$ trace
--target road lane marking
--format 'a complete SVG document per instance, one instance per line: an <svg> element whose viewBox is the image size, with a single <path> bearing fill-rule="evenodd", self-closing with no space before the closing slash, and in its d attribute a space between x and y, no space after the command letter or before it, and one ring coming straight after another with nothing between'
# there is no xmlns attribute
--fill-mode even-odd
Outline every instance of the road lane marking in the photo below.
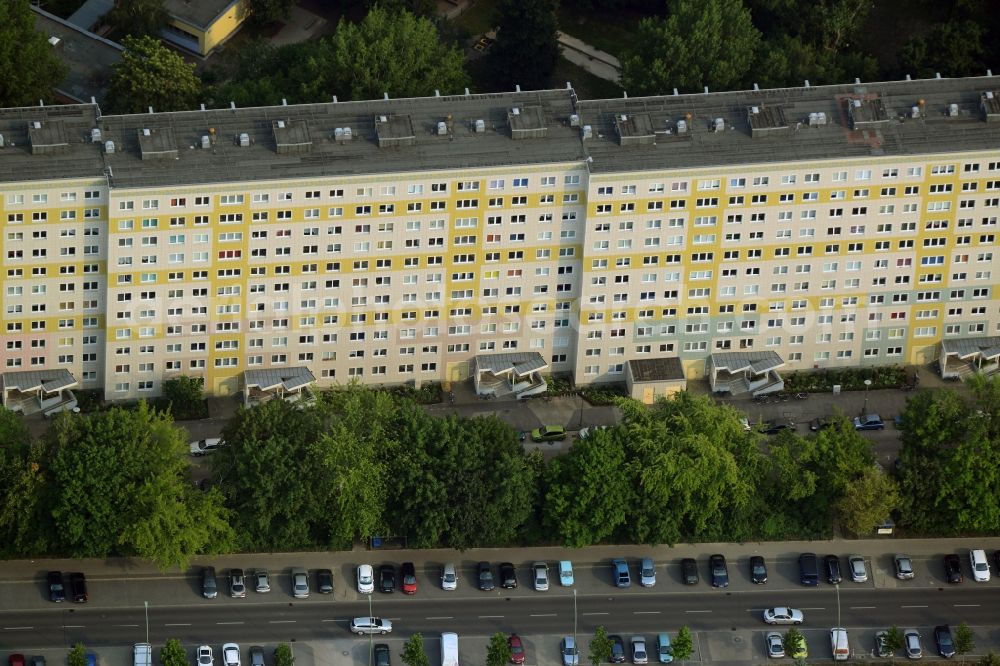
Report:
<svg viewBox="0 0 1000 666"><path fill-rule="evenodd" d="M112 626L121 627L137 627L140 625L136 624L116 624Z"/></svg>
<svg viewBox="0 0 1000 666"><path fill-rule="evenodd" d="M581 613L580 615L582 616L603 615L608 615L611 613L607 612L589 612L585 613Z"/></svg>
<svg viewBox="0 0 1000 666"><path fill-rule="evenodd" d="M546 614L530 614L529 617L554 617L557 615L554 613L550 613Z"/></svg>
<svg viewBox="0 0 1000 666"><path fill-rule="evenodd" d="M245 623L242 621L228 621L226 622L218 622L215 624L220 625L241 625ZM135 626L139 626L137 625L132 625Z"/></svg>
<svg viewBox="0 0 1000 666"><path fill-rule="evenodd" d="M873 606L852 606L848 608L854 610L867 609L874 609L877 607Z"/></svg>
<svg viewBox="0 0 1000 666"><path fill-rule="evenodd" d="M165 626L171 627L172 626L192 626L191 623L165 623L164 627Z"/></svg>
<svg viewBox="0 0 1000 666"><path fill-rule="evenodd" d="M436 620L453 619L453 616L429 616L424 618L427 620Z"/></svg>
<svg viewBox="0 0 1000 666"><path fill-rule="evenodd" d="M293 620L272 620L268 622L270 623L268 624L277 624L294 623L297 621Z"/></svg>
<svg viewBox="0 0 1000 666"><path fill-rule="evenodd" d="M660 611L634 611L633 614L659 614L662 612Z"/></svg>
<svg viewBox="0 0 1000 666"><path fill-rule="evenodd" d="M16 626L12 627L4 627L5 630L17 631L22 630L31 630L35 627L31 626Z"/></svg>
<svg viewBox="0 0 1000 666"><path fill-rule="evenodd" d="M978 607L981 605L979 604L953 604L954 607Z"/></svg>
<svg viewBox="0 0 1000 666"><path fill-rule="evenodd" d="M502 618L505 616L501 615L482 615L477 617L480 619L497 619Z"/></svg>
<svg viewBox="0 0 1000 666"><path fill-rule="evenodd" d="M799 609L804 611L807 610L813 611L814 610L825 610L825 608L821 607L804 607L804 608Z"/></svg>
<svg viewBox="0 0 1000 666"><path fill-rule="evenodd" d="M709 610L686 610L685 613L710 613L713 611Z"/></svg>
<svg viewBox="0 0 1000 666"><path fill-rule="evenodd" d="M63 625L64 628L85 628L85 625Z"/></svg>
<svg viewBox="0 0 1000 666"><path fill-rule="evenodd" d="M929 606L925 605L902 605L901 608L926 608Z"/></svg>

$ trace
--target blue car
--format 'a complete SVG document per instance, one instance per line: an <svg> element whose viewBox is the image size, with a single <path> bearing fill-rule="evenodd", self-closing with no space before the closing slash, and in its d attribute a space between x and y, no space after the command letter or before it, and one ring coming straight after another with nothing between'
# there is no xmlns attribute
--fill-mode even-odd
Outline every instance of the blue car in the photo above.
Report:
<svg viewBox="0 0 1000 666"><path fill-rule="evenodd" d="M863 416L854 418L854 427L856 431L873 430L883 430L885 426L884 422L878 414L867 414Z"/></svg>
<svg viewBox="0 0 1000 666"><path fill-rule="evenodd" d="M615 585L620 588L628 588L631 584L630 574L626 560L622 559L613 559L612 564L613 574Z"/></svg>

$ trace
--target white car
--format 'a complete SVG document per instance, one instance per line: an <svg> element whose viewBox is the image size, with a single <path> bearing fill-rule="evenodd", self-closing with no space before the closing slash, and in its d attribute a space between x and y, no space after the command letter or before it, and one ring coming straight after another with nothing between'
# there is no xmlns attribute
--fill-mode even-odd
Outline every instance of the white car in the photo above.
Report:
<svg viewBox="0 0 1000 666"><path fill-rule="evenodd" d="M970 558L971 568L976 582L988 582L990 579L990 570L985 551L981 549L975 549L970 551Z"/></svg>
<svg viewBox="0 0 1000 666"><path fill-rule="evenodd" d="M565 560L559 562L559 566L560 582L563 587L572 587L574 583L574 575L571 561Z"/></svg>
<svg viewBox="0 0 1000 666"><path fill-rule="evenodd" d="M214 666L214 651L212 647L207 645L203 645L198 648L196 653L198 666Z"/></svg>
<svg viewBox="0 0 1000 666"><path fill-rule="evenodd" d="M772 625L785 624L798 625L802 623L804 619L803 613L799 610L786 607L776 607L763 610L763 621L767 624Z"/></svg>
<svg viewBox="0 0 1000 666"><path fill-rule="evenodd" d="M639 665L648 663L648 657L645 638L641 636L633 636L631 639L632 659L632 663Z"/></svg>
<svg viewBox="0 0 1000 666"><path fill-rule="evenodd" d="M456 568L453 563L447 563L443 565L441 579L441 585L443 590L448 591L455 591L457 588L457 577Z"/></svg>
<svg viewBox="0 0 1000 666"><path fill-rule="evenodd" d="M296 567L291 570L292 586L293 597L301 599L308 598L310 593L308 578L308 571L304 568Z"/></svg>
<svg viewBox="0 0 1000 666"><path fill-rule="evenodd" d="M364 594L372 594L374 591L374 577L372 565L367 564L362 564L357 567L357 588L359 593Z"/></svg>
<svg viewBox="0 0 1000 666"><path fill-rule="evenodd" d="M859 555L852 555L848 557L849 570L852 582L861 583L867 582L868 578L865 561L863 557Z"/></svg>
<svg viewBox="0 0 1000 666"><path fill-rule="evenodd" d="M232 643L227 643L223 645L223 661L225 666L240 666L241 662L240 657L240 649L238 644Z"/></svg>
<svg viewBox="0 0 1000 666"><path fill-rule="evenodd" d="M357 634L379 634L383 635L392 632L392 624L390 620L374 617L357 617L351 620L350 629L351 632Z"/></svg>
<svg viewBox="0 0 1000 666"><path fill-rule="evenodd" d="M222 445L222 438L208 438L196 441L190 441L189 446L191 455L196 456L202 456L207 454L213 452Z"/></svg>
<svg viewBox="0 0 1000 666"><path fill-rule="evenodd" d="M534 580L534 587L536 591L546 591L549 589L548 566L545 562L536 562L533 564Z"/></svg>

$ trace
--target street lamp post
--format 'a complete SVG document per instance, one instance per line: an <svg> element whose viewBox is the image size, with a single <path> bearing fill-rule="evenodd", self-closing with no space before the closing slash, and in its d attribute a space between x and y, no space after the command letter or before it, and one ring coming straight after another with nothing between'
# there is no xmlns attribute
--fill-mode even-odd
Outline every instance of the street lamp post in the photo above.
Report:
<svg viewBox="0 0 1000 666"><path fill-rule="evenodd" d="M369 630L369 666L372 666L373 662L373 632ZM372 618L374 617L372 607L372 598L373 594L368 594L369 608L369 617Z"/></svg>
<svg viewBox="0 0 1000 666"><path fill-rule="evenodd" d="M149 602L144 600L145 617L146 633L146 643L149 644L149 625L148 614Z"/></svg>
<svg viewBox="0 0 1000 666"><path fill-rule="evenodd" d="M579 647L577 644L577 633L578 625L577 600L577 591L574 587L573 593L574 605L574 630L573 634L574 638L574 644L579 654Z"/></svg>
<svg viewBox="0 0 1000 666"><path fill-rule="evenodd" d="M837 597L837 610L838 614L837 627L841 627L841 606L839 592L839 583L835 585Z"/></svg>
<svg viewBox="0 0 1000 666"><path fill-rule="evenodd" d="M865 394L864 405L862 412L862 416L867 415L868 403L868 394L869 388L872 383L872 379L864 379L865 390Z"/></svg>

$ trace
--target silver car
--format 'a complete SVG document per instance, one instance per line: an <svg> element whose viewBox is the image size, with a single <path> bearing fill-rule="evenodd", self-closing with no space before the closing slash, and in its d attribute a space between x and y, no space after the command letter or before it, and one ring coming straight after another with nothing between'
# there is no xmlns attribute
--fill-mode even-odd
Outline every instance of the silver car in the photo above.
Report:
<svg viewBox="0 0 1000 666"><path fill-rule="evenodd" d="M656 582L656 572L653 559L649 557L645 557L641 561L639 570L641 587L653 587Z"/></svg>
<svg viewBox="0 0 1000 666"><path fill-rule="evenodd" d="M856 583L862 583L867 582L868 578L865 561L863 557L859 555L851 555L848 559L849 569L851 580Z"/></svg>
<svg viewBox="0 0 1000 666"><path fill-rule="evenodd" d="M775 632L768 632L765 636L765 641L768 657L773 658L783 658L785 655L781 633Z"/></svg>
<svg viewBox="0 0 1000 666"><path fill-rule="evenodd" d="M922 647L920 641L920 634L914 629L908 629L904 631L903 639L906 656L910 659L918 659L922 658Z"/></svg>
<svg viewBox="0 0 1000 666"><path fill-rule="evenodd" d="M259 569L254 572L254 577L255 591L258 593L267 593L271 591L269 580L269 575L267 570Z"/></svg>
<svg viewBox="0 0 1000 666"><path fill-rule="evenodd" d="M565 636L561 642L560 650L562 657L562 662L563 666L578 666L580 662L578 649L576 645L576 639L572 636Z"/></svg>
<svg viewBox="0 0 1000 666"><path fill-rule="evenodd" d="M212 647L207 645L203 645L198 648L196 653L198 666L214 666L214 651Z"/></svg>
<svg viewBox="0 0 1000 666"><path fill-rule="evenodd" d="M763 613L763 620L766 624L773 625L798 625L802 623L804 619L802 611L786 607L775 607L773 608L765 609Z"/></svg>
<svg viewBox="0 0 1000 666"><path fill-rule="evenodd" d="M548 566L545 562L536 562L533 564L534 582L534 587L536 591L546 591L549 589Z"/></svg>
<svg viewBox="0 0 1000 666"><path fill-rule="evenodd" d="M441 579L441 585L443 590L450 591L455 591L457 588L457 577L456 568L453 563L447 563L443 565Z"/></svg>
<svg viewBox="0 0 1000 666"><path fill-rule="evenodd" d="M301 599L308 598L310 593L308 578L308 571L304 568L296 567L291 570L292 586L293 597Z"/></svg>
<svg viewBox="0 0 1000 666"><path fill-rule="evenodd" d="M648 657L645 638L641 636L633 636L631 639L632 663L639 665L648 663Z"/></svg>
<svg viewBox="0 0 1000 666"><path fill-rule="evenodd" d="M351 632L357 634L389 634L392 630L392 624L390 620L374 617L356 617L351 621L350 628Z"/></svg>
<svg viewBox="0 0 1000 666"><path fill-rule="evenodd" d="M223 645L223 658L224 666L240 666L241 664L239 645L234 643L227 643Z"/></svg>

